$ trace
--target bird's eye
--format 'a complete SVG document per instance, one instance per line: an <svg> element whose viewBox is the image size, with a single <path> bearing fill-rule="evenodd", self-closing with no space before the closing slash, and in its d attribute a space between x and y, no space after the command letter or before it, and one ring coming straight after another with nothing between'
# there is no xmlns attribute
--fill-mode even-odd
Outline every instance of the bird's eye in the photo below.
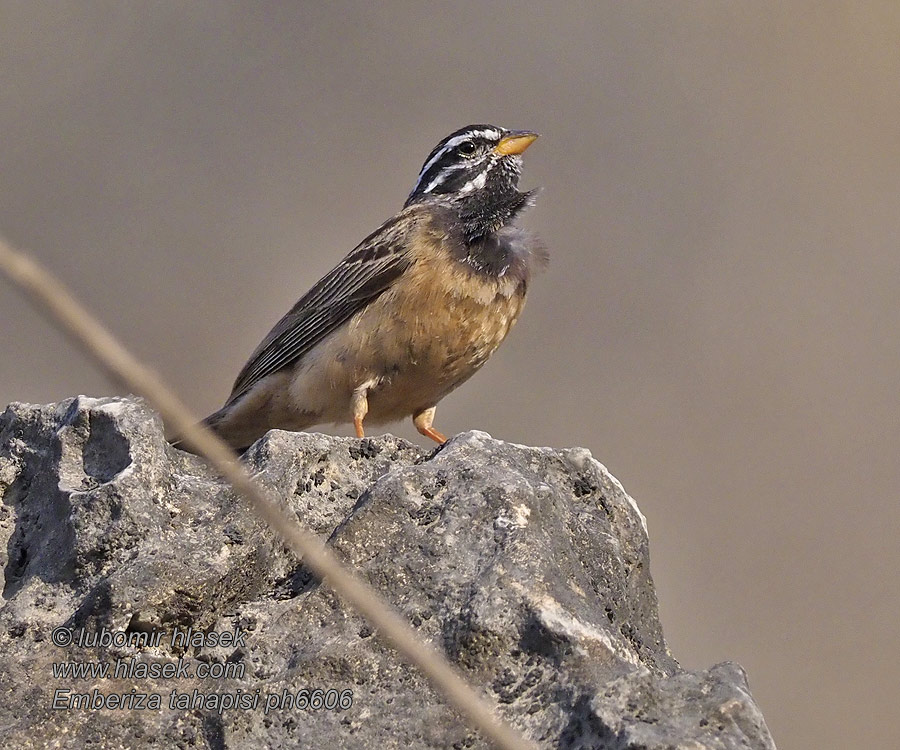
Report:
<svg viewBox="0 0 900 750"><path fill-rule="evenodd" d="M476 146L474 142L469 140L461 142L458 147L458 151L461 155L465 156L469 156L473 155L476 151Z"/></svg>

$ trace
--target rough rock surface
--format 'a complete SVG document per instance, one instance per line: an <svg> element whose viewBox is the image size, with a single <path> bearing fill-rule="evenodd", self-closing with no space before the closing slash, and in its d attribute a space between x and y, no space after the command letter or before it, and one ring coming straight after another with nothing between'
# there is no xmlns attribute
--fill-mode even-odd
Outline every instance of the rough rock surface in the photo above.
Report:
<svg viewBox="0 0 900 750"><path fill-rule="evenodd" d="M48 406L11 405L0 418L0 560L4 576L0 620L0 738L4 747L206 747L481 748L487 744L441 701L414 669L398 661L365 623L305 569L199 459L167 445L159 418L139 400L79 398ZM774 748L740 666L725 663L700 672L682 671L665 647L649 565L645 520L621 486L585 449L550 450L503 443L479 432L463 433L432 453L390 436L361 440L272 431L245 456L261 480L404 613L423 636L442 648L490 698L498 713L546 748ZM265 707L263 703L305 689L353 693L348 708ZM160 708L81 708L78 696L140 695L159 696ZM172 644L171 634L187 630L238 634L237 644ZM139 671L180 664L184 672L173 676ZM111 673L61 674L67 663ZM196 674L200 667L232 672L216 679ZM258 705L221 708L239 694ZM173 690L193 703L170 708ZM104 633L130 642L93 644ZM53 645L68 632L82 645ZM157 646L136 642L157 633Z"/></svg>

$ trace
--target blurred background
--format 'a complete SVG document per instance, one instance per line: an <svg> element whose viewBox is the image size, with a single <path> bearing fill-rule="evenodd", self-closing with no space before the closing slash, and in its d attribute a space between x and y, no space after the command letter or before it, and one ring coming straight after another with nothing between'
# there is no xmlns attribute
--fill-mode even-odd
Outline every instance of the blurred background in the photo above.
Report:
<svg viewBox="0 0 900 750"><path fill-rule="evenodd" d="M138 355L158 369L201 414L220 407L247 356L275 321L336 261L401 206L427 153L443 135L473 121L537 130L544 136L527 152L522 186L545 188L524 223L543 237L553 254L516 329L483 371L441 404L436 424L448 434L475 427L520 444L588 447L624 484L648 517L654 574L669 648L688 669L734 659L748 669L751 687L781 748L900 747L900 585L900 483L898 377L900 362L900 4L893 2L596 2L577 3L261 2L124 3L0 1L0 233L53 268ZM0 401L52 402L75 394L110 395L117 389L2 282L0 289ZM394 431L421 442L408 423Z"/></svg>

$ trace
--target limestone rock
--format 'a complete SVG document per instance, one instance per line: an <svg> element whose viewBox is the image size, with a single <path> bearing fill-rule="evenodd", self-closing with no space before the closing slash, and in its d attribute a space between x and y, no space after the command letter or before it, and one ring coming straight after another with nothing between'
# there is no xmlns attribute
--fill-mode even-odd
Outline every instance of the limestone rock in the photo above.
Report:
<svg viewBox="0 0 900 750"><path fill-rule="evenodd" d="M201 460L167 445L160 421L140 400L80 397L49 406L11 405L0 418L0 561L4 573L0 620L0 738L5 746L186 747L482 748L488 745L442 702L421 677L381 643L370 627L312 575ZM584 449L531 448L498 441L481 432L462 433L431 453L392 436L357 439L271 431L244 457L259 480L408 617L422 635L445 651L496 706L497 712L544 748L774 748L740 666L725 663L700 672L682 671L665 646L650 572L645 518L615 478ZM229 634L220 644L201 633Z"/></svg>

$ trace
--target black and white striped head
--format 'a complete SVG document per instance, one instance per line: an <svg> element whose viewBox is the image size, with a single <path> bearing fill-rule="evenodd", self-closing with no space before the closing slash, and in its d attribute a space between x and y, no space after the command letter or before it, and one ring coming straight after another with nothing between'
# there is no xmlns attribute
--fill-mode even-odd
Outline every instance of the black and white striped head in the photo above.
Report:
<svg viewBox="0 0 900 750"><path fill-rule="evenodd" d="M422 167L415 185L406 202L407 206L434 196L441 196L448 199L466 201L473 199L482 203L493 194L500 198L515 193L521 170L521 154L539 136L531 131L513 131L491 125L478 124L465 127L444 138L431 152Z"/></svg>

